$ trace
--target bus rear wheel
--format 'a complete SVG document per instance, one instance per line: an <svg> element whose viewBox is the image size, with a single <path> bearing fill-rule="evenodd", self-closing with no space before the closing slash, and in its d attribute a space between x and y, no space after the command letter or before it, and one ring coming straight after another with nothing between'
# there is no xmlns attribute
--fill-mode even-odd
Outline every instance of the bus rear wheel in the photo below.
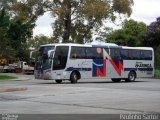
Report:
<svg viewBox="0 0 160 120"><path fill-rule="evenodd" d="M70 78L71 83L77 83L79 77L77 73L75 72L73 72L70 77Z"/></svg>
<svg viewBox="0 0 160 120"><path fill-rule="evenodd" d="M62 83L62 80L55 80L57 84L58 82L58 84Z"/></svg>
<svg viewBox="0 0 160 120"><path fill-rule="evenodd" d="M121 82L121 79L117 78L114 78L110 79L114 82L118 82L116 83Z"/></svg>
<svg viewBox="0 0 160 120"><path fill-rule="evenodd" d="M136 73L134 71L131 71L130 73L129 71L128 78L124 80L127 82L134 82L136 78Z"/></svg>

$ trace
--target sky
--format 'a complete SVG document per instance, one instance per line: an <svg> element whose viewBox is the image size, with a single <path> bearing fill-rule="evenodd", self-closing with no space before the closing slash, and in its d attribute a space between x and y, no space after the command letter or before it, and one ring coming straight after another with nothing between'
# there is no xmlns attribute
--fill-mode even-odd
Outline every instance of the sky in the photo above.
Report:
<svg viewBox="0 0 160 120"><path fill-rule="evenodd" d="M132 10L132 14L130 18L134 19L134 20L143 22L147 24L148 26L151 22L156 21L157 16L158 17L160 17L160 0L134 0L134 5ZM53 31L52 28L51 24L54 22L54 18L50 16L50 13L48 12L47 11L44 15L39 17L36 23L36 26L33 31L33 36L34 36L38 35L43 34L47 36L51 36ZM113 27L114 29L114 26Z"/></svg>

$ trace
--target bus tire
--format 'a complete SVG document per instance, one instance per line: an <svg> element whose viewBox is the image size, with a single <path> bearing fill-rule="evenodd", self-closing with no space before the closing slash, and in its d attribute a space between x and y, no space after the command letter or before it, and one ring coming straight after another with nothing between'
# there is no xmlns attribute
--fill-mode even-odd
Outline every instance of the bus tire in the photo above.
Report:
<svg viewBox="0 0 160 120"><path fill-rule="evenodd" d="M114 82L119 83L117 82L121 82L121 79L119 78L112 78L111 80Z"/></svg>
<svg viewBox="0 0 160 120"><path fill-rule="evenodd" d="M57 84L58 82L58 84L62 83L62 80L55 80Z"/></svg>
<svg viewBox="0 0 160 120"><path fill-rule="evenodd" d="M134 71L130 71L128 75L128 78L124 80L127 82L134 82L136 78L136 73Z"/></svg>
<svg viewBox="0 0 160 120"><path fill-rule="evenodd" d="M70 79L71 83L77 83L79 77L77 73L76 72L72 72L71 77L70 75Z"/></svg>

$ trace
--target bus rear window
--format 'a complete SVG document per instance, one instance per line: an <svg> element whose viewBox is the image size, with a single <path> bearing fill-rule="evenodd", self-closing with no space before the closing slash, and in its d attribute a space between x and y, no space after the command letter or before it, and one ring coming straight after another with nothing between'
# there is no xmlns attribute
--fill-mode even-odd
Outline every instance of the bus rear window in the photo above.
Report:
<svg viewBox="0 0 160 120"><path fill-rule="evenodd" d="M143 59L146 60L152 60L152 51L150 50L143 50L142 53Z"/></svg>

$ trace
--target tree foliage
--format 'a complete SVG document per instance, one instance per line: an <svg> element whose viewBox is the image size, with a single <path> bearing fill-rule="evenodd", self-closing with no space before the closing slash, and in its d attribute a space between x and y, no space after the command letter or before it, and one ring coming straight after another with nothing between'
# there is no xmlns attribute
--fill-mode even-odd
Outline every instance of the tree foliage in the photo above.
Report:
<svg viewBox="0 0 160 120"><path fill-rule="evenodd" d="M47 44L57 43L59 41L54 40L52 37L48 37L44 35L40 34L42 35L36 36L29 41L28 43L29 47L33 48L38 49L40 45Z"/></svg>
<svg viewBox="0 0 160 120"><path fill-rule="evenodd" d="M145 36L145 40L144 38L143 44L146 46L151 46L155 48L156 48L160 46L160 16L158 19L157 17L157 21L153 22L148 26L146 35Z"/></svg>
<svg viewBox="0 0 160 120"><path fill-rule="evenodd" d="M7 57L11 56L14 57L23 58L27 56L28 49L25 46L30 43L34 46L36 47L43 43L51 43L50 38L46 38L45 36L35 37L35 39L30 39L32 38L33 28L35 27L35 23L38 17L42 15L47 11L51 11L52 15L55 17L55 21L53 24L53 33L52 42L70 42L83 43L91 40L93 30L96 30L103 26L104 21L107 20L114 21L122 15L126 16L130 16L132 11L133 0L0 0L0 38L1 42L0 49L0 57ZM33 41L36 43L33 45ZM29 40L34 40L30 42Z"/></svg>
<svg viewBox="0 0 160 120"><path fill-rule="evenodd" d="M26 50L26 43L32 36L34 26L35 28L35 23L37 19L40 15L43 15L45 7L45 2L44 2L40 0L1 0L0 3L0 37L1 42L0 49L4 49L0 52L0 56L6 58L12 57L16 57L20 59L23 58L27 58L28 56Z"/></svg>
<svg viewBox="0 0 160 120"><path fill-rule="evenodd" d="M146 46L153 47L155 51L155 61L156 67L159 67L160 69L160 16L159 18L158 16L157 21L153 22L147 27L147 31L144 38L143 42L144 46Z"/></svg>
<svg viewBox="0 0 160 120"><path fill-rule="evenodd" d="M56 19L53 25L53 34L54 38L55 38L62 41L63 42L72 42L83 43L91 39L92 35L92 30L95 29L99 28L99 26L102 26L104 20L108 20L115 21L116 18L120 15L125 15L130 16L132 11L131 7L133 4L133 0L53 0L49 2L48 3L48 10L52 11L52 14Z"/></svg>
<svg viewBox="0 0 160 120"><path fill-rule="evenodd" d="M129 20L125 20L123 24L121 29L116 30L108 34L107 33L107 37L106 41L109 42L113 42L119 44L117 45L132 46L141 46L142 44L142 42L145 32L146 34L147 28L146 24L142 22L138 22L132 19Z"/></svg>
<svg viewBox="0 0 160 120"><path fill-rule="evenodd" d="M10 41L9 41L8 37L8 33L10 22L10 18L8 14L4 8L0 9L0 58L4 58L2 57L8 58L12 55L10 54L14 55L15 53L11 46L9 46Z"/></svg>

